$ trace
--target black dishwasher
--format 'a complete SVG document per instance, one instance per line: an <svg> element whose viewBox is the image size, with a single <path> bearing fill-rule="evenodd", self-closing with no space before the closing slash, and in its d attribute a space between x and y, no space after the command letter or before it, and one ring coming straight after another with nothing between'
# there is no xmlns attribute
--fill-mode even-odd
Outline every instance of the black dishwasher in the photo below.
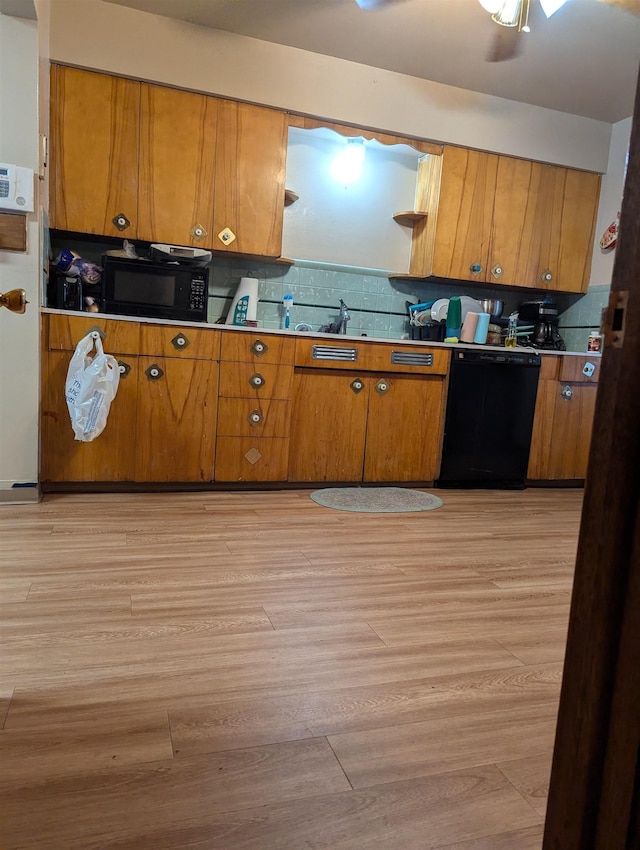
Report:
<svg viewBox="0 0 640 850"><path fill-rule="evenodd" d="M442 462L438 486L445 488L463 488L478 487L498 489L521 489L525 487L541 358L536 354L518 351L455 350L452 359L446 414Z"/></svg>

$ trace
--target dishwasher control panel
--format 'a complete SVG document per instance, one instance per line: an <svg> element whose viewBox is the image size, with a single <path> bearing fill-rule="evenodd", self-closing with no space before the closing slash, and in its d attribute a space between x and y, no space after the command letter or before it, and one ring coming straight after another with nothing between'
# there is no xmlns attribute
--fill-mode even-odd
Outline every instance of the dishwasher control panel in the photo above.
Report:
<svg viewBox="0 0 640 850"><path fill-rule="evenodd" d="M541 363L541 359L540 355L528 352L523 352L505 351L504 353L499 351L464 350L454 351L453 358L454 362L463 362L469 365L482 364L512 365L540 367Z"/></svg>

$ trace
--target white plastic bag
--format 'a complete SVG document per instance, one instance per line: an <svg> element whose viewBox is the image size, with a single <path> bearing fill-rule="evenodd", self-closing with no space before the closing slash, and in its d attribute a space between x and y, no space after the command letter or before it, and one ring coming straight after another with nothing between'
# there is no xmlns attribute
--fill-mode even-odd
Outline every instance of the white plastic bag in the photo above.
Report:
<svg viewBox="0 0 640 850"><path fill-rule="evenodd" d="M115 396L118 388L120 374L117 360L112 356L104 353L101 338L96 330L82 338L77 345L69 366L66 383L66 399L76 440L88 442L93 440L102 433L106 424L111 402ZM96 353L92 360L88 357L95 344Z"/></svg>

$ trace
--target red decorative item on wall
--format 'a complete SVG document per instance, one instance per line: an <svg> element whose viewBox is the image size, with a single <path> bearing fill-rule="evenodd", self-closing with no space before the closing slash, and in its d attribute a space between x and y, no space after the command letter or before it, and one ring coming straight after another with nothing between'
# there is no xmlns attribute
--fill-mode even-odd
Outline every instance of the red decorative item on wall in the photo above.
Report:
<svg viewBox="0 0 640 850"><path fill-rule="evenodd" d="M608 250L616 246L619 226L619 217L620 213L618 212L616 219L611 224L604 233L600 241L600 247L604 250Z"/></svg>

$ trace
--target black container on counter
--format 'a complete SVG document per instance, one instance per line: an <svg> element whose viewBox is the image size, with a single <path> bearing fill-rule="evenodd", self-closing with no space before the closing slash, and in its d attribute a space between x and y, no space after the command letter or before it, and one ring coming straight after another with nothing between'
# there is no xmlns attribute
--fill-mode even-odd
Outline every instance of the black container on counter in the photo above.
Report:
<svg viewBox="0 0 640 850"><path fill-rule="evenodd" d="M410 331L411 339L415 340L434 341L439 342L444 341L446 334L446 321L432 321L421 325L410 325Z"/></svg>

